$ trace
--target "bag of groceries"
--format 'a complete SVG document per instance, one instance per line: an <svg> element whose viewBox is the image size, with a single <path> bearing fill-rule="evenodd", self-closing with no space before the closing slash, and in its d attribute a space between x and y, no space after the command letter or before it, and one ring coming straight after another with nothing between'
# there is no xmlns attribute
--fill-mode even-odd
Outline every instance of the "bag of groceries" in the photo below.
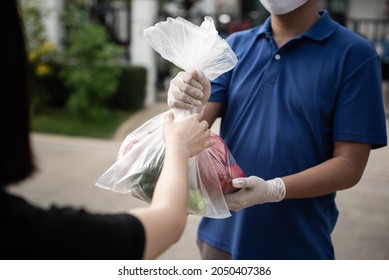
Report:
<svg viewBox="0 0 389 280"><path fill-rule="evenodd" d="M165 146L163 139L163 121L167 111L156 116L137 129L130 133L125 139L121 145L116 162L100 177L96 183L97 186L121 193L128 193L137 198L149 203L151 201L156 184L163 166ZM232 192L234 188L232 187L231 182L232 178L244 176L243 172L236 163L224 141L216 134L212 133L211 136L217 140L215 144L201 153L189 159L189 202L188 213L215 218L224 218L231 215L224 199L224 194ZM175 118L181 118L188 113L184 110L174 111Z"/></svg>
<svg viewBox="0 0 389 280"><path fill-rule="evenodd" d="M232 69L236 64L237 60L235 55L225 40L219 36L210 17L206 17L200 27L193 24L182 18L168 19L149 28L144 31L145 38L156 51L163 57L186 71L198 70L203 72L207 78L211 80ZM127 135L120 147L116 162L97 180L96 185L116 192L127 193L146 202L151 202L152 196L164 162L165 147L163 137L163 122L167 111L154 117ZM201 153L189 159L189 202L188 213L213 218L225 218L231 215L223 195L234 191L231 182L233 178L244 177L244 173L238 165L223 140L216 134L212 133L211 137L215 138L217 143L211 147L206 149ZM188 110L172 109L177 121L192 113Z"/></svg>

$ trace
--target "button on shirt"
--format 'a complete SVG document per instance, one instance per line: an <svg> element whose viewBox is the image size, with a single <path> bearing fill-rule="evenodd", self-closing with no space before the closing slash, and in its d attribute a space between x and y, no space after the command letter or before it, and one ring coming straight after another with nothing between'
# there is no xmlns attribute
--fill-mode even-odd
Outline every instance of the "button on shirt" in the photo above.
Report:
<svg viewBox="0 0 389 280"><path fill-rule="evenodd" d="M370 143L374 149L386 145L386 134L385 115L382 102L379 57L369 42L332 20L326 10L311 29L278 48L271 35L270 17L262 26L234 34L227 39L239 60L235 68L212 81L212 90L210 102L223 102L224 108L220 132L236 160L247 176L253 175L268 179L297 173L332 158L333 141L348 141ZM197 237L210 245L232 254L233 259L334 259L334 253L330 235L335 225L338 214L335 202L335 193L310 199L285 200L278 203L269 203L251 207L234 213L230 219L202 219Z"/></svg>

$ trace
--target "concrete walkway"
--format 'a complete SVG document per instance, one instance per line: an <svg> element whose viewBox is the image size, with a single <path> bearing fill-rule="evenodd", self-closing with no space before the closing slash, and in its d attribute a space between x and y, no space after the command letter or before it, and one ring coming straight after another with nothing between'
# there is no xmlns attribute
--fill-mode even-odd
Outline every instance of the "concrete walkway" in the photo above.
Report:
<svg viewBox="0 0 389 280"><path fill-rule="evenodd" d="M94 139L41 134L32 134L32 140L39 171L34 177L22 184L14 190L32 202L46 207L51 204L83 207L91 211L101 213L112 213L147 204L132 197L96 187L95 182L115 161L116 154L125 135L154 116L168 109L166 105L158 103L136 114L123 125L112 140L100 140ZM365 173L360 183L352 189L340 192L337 198L340 215L339 221L333 235L337 259L389 259L389 147L372 151ZM163 254L159 259L199 259L195 243L197 226L200 216L189 216L186 229L180 241ZM219 123L217 122L211 129L217 133Z"/></svg>

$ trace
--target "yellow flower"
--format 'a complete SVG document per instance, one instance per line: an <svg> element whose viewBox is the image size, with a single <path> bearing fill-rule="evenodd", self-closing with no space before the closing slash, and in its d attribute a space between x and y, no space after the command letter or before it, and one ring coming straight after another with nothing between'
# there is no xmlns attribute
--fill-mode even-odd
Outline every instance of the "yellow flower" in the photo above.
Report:
<svg viewBox="0 0 389 280"><path fill-rule="evenodd" d="M34 62L38 57L38 55L36 51L30 51L28 55L28 61L30 62Z"/></svg>
<svg viewBox="0 0 389 280"><path fill-rule="evenodd" d="M51 43L47 41L39 48L41 54L54 52L55 51L55 47L54 44Z"/></svg>
<svg viewBox="0 0 389 280"><path fill-rule="evenodd" d="M44 56L45 54L49 54L55 52L56 49L54 45L51 43L47 41L45 43L41 45L37 48L35 50L31 50L28 55L28 58L29 62L34 62L40 57Z"/></svg>
<svg viewBox="0 0 389 280"><path fill-rule="evenodd" d="M36 75L39 76L43 76L48 75L52 73L52 69L49 65L40 63L41 64L38 64L35 70Z"/></svg>

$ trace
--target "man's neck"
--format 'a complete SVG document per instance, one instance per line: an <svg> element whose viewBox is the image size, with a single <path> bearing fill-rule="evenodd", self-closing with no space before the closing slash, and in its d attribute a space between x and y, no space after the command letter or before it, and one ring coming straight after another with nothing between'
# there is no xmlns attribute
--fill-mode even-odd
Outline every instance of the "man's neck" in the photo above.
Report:
<svg viewBox="0 0 389 280"><path fill-rule="evenodd" d="M306 32L313 26L320 17L317 7L317 1L309 1L297 9L289 13L282 15L271 15L271 22L273 37L279 47L280 47L293 38Z"/></svg>

